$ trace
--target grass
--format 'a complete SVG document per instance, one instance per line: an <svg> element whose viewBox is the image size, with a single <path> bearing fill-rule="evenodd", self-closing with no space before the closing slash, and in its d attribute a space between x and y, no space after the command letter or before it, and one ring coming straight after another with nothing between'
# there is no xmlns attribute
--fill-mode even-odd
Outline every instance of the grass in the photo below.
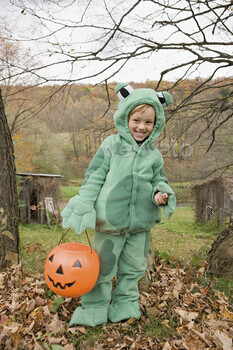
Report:
<svg viewBox="0 0 233 350"><path fill-rule="evenodd" d="M168 326L158 319L151 317L150 318L150 322L144 326L144 332L147 332L151 337L155 336L160 339L163 339L170 336L175 333L175 328L173 324L170 327L169 323ZM168 322L171 323L173 322Z"/></svg>
<svg viewBox="0 0 233 350"><path fill-rule="evenodd" d="M212 221L205 225L195 222L195 214L194 205L187 207L177 207L172 217L168 220L163 216L162 222L155 226L152 231L151 246L152 250L157 251L165 256L173 255L178 258L188 259L199 250L204 254L208 251L212 243L222 228L217 228L216 222ZM55 226L25 225L20 225L22 254L26 268L30 268L32 262L41 269L41 264L33 262L33 252L31 247L32 254L27 255L26 251L37 242L38 248L34 250L41 254L44 260L49 247L51 249L58 243L60 238L65 231L59 226ZM79 193L80 186L83 179L78 179L74 181L68 186L64 185L60 187L60 200L67 203L70 198ZM187 189L191 186L189 182L183 183L172 183L171 186L173 187L179 202L186 202L191 200L190 197L191 192ZM81 241L85 240L84 235L78 236L74 231L70 231L63 241Z"/></svg>
<svg viewBox="0 0 233 350"><path fill-rule="evenodd" d="M216 238L216 235L222 230L217 228L214 222L207 225L199 224L195 222L195 215L193 207L178 207L169 221L164 216L162 222L158 224L152 229L151 246L152 250L157 251L165 256L173 255L175 257L185 259L190 259L192 254L194 254L201 250L205 253L210 248L211 244ZM67 230L58 225L52 226L33 224L20 224L19 228L20 236L20 257L25 271L29 271L34 272L39 271L43 271L44 262L50 250L58 244L61 238ZM88 241L85 234L77 235L72 229L63 238L62 242L80 242L88 245ZM93 230L88 230L88 234L91 241L93 237ZM72 185L72 191L75 189Z"/></svg>
<svg viewBox="0 0 233 350"><path fill-rule="evenodd" d="M79 192L80 186L78 185L74 185L70 186L60 186L60 199L61 199L68 202L70 198L78 194Z"/></svg>
<svg viewBox="0 0 233 350"><path fill-rule="evenodd" d="M20 244L20 260L23 266L24 273L25 272L35 273L37 271L42 272L44 268L44 263L47 256L50 250L54 247L58 245L60 240L67 230L62 228L60 225L55 225L51 226L35 224L19 224ZM85 234L79 235L72 230L66 234L62 240L62 243L67 242L73 242L71 241L82 243L88 245L88 241ZM87 230L91 242L93 235L93 230Z"/></svg>
<svg viewBox="0 0 233 350"><path fill-rule="evenodd" d="M87 327L86 329L86 333L84 334L79 334L81 333L77 330L78 331L73 334L73 346L74 344L75 348L80 349L80 346L82 342L83 341L87 342L87 345L91 346L99 337L102 331L102 329L101 327L97 327L93 328Z"/></svg>
<svg viewBox="0 0 233 350"><path fill-rule="evenodd" d="M222 278L218 277L212 277L212 280L215 287L215 289L219 290L219 291L224 293L228 298L230 303L233 305L233 280L231 279Z"/></svg>
<svg viewBox="0 0 233 350"><path fill-rule="evenodd" d="M176 195L176 199L178 203L181 202L194 202L195 199L194 198L193 194L190 190L191 184L190 182L183 182L177 183L177 182L175 183L170 183L170 185L175 193Z"/></svg>
<svg viewBox="0 0 233 350"><path fill-rule="evenodd" d="M163 220L152 229L151 246L151 250L158 251L164 255L172 255L177 258L188 259L194 254L201 250L205 252L209 250L212 243L216 238L219 232L221 232L221 228L217 228L216 222L212 221L205 225L196 222L195 217L195 212L194 207L177 207L172 217L168 220L163 216Z"/></svg>
<svg viewBox="0 0 233 350"><path fill-rule="evenodd" d="M191 185L189 182L184 182L182 183L171 183L171 186L176 194L177 202L194 202L194 200L193 195L189 189ZM78 179L75 181L73 180L71 185L67 186L68 185L64 185L60 187L60 198L67 201L72 197L77 194L78 194L80 187L83 181L83 179Z"/></svg>

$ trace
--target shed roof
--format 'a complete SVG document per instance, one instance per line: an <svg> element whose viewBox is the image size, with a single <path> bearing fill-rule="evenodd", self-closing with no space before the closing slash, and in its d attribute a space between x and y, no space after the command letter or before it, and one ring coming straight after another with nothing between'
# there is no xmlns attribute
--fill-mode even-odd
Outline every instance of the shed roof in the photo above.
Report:
<svg viewBox="0 0 233 350"><path fill-rule="evenodd" d="M42 174L26 173L16 173L16 175L21 176L27 176L42 177L56 177L60 178L65 176L62 175L52 174Z"/></svg>

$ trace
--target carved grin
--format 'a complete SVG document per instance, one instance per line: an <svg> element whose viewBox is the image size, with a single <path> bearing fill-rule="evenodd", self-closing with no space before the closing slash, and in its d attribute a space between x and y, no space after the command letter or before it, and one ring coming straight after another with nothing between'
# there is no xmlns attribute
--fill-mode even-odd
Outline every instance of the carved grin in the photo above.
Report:
<svg viewBox="0 0 233 350"><path fill-rule="evenodd" d="M52 283L55 288L59 287L58 286L63 290L67 287L69 287L69 288L74 285L74 284L76 281L70 283L66 283L63 287L60 282L58 282L55 284L52 278L48 275L48 278Z"/></svg>

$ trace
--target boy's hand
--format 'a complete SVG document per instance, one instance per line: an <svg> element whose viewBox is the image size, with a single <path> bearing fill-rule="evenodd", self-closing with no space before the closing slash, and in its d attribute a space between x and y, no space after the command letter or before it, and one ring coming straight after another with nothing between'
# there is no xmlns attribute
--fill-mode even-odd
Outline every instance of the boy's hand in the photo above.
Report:
<svg viewBox="0 0 233 350"><path fill-rule="evenodd" d="M154 199L157 205L165 205L167 203L168 197L167 193L163 193L159 192L155 194Z"/></svg>

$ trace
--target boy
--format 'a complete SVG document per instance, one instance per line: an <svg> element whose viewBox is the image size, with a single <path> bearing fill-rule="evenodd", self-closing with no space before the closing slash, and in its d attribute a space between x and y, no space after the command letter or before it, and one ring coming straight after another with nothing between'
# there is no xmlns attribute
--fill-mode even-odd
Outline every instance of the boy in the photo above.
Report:
<svg viewBox="0 0 233 350"><path fill-rule="evenodd" d="M100 273L95 287L87 294L82 297L82 306L75 310L70 323L91 326L103 325L109 320L113 322L119 322L131 318L140 319L140 312L138 282L145 272L150 239L150 229L161 220L161 209L159 205L163 205L165 216L169 219L175 208L175 196L167 181L163 166L163 160L159 151L153 146L153 142L161 133L165 125L164 107L173 101L168 92L158 93L151 89L134 89L126 84L118 84L115 89L120 101L118 108L114 115L114 122L119 134L107 137L102 144L91 162L85 176L79 195L72 198L62 213L63 219L63 227L73 227L78 234L87 228L95 228L94 241L94 248L99 255L100 263ZM112 279L117 274L116 287L112 292Z"/></svg>

